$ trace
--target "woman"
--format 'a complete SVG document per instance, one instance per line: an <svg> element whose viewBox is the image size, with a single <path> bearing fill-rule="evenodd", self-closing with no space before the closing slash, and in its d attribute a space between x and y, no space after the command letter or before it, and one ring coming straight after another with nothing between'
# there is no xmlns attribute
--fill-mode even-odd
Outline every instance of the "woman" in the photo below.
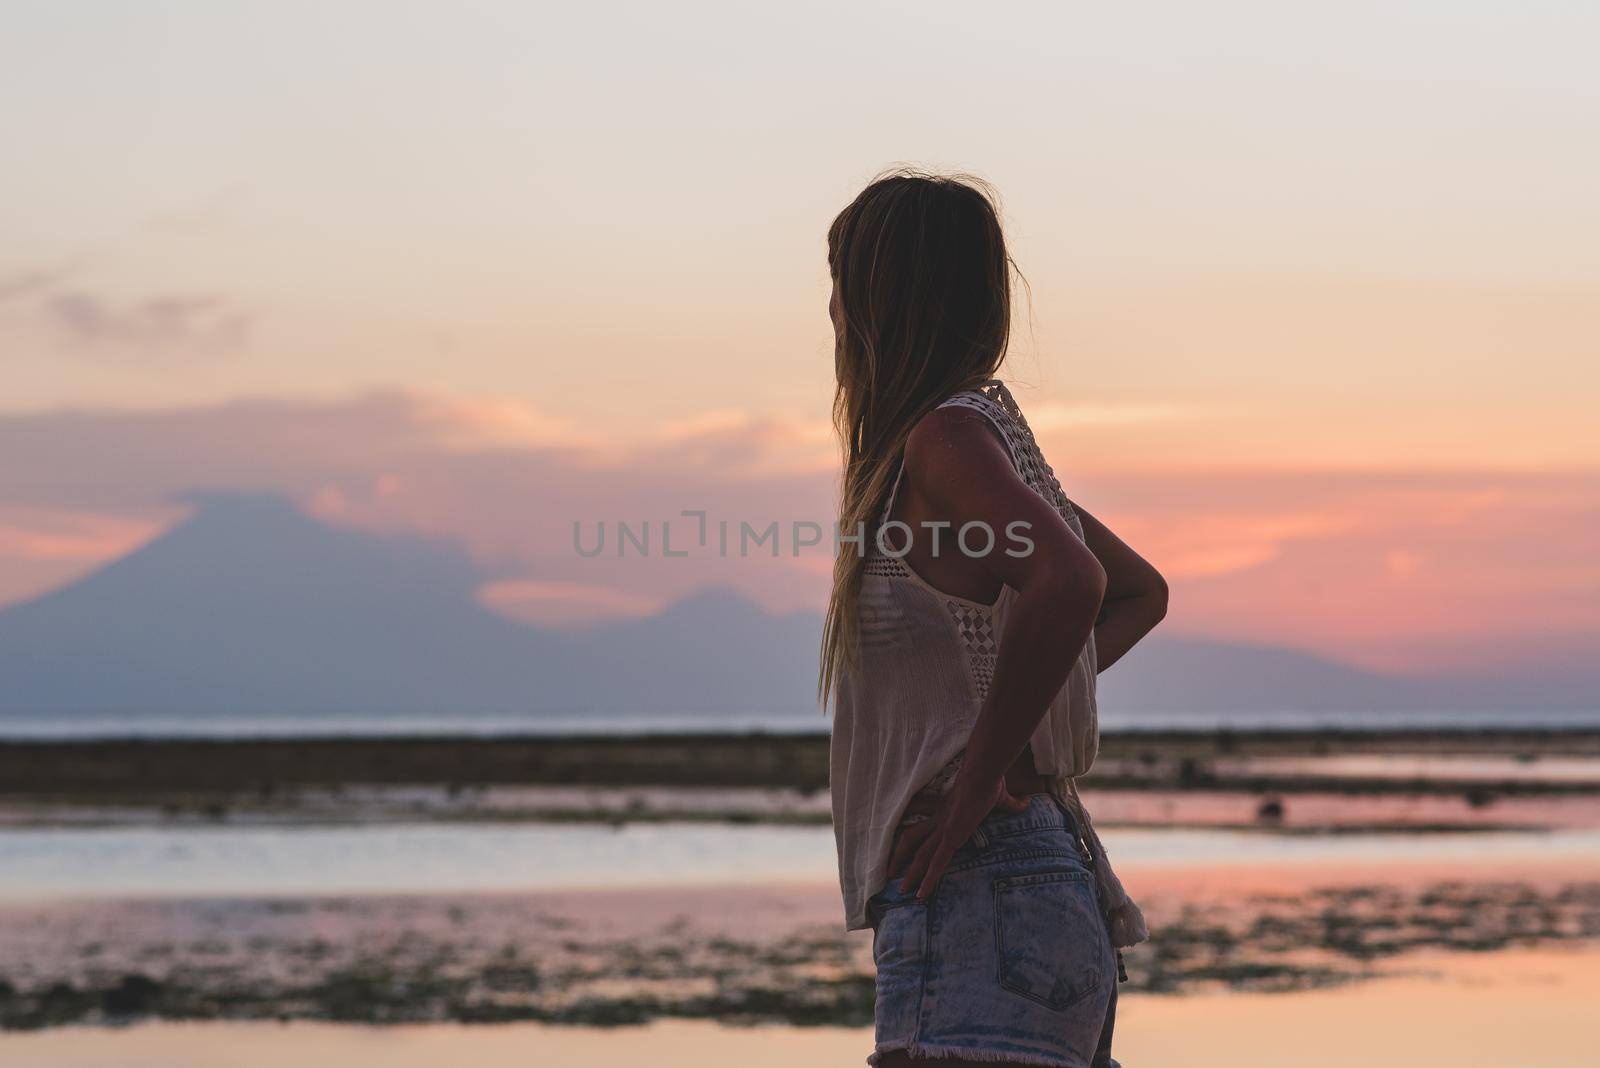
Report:
<svg viewBox="0 0 1600 1068"><path fill-rule="evenodd" d="M830 769L833 814L848 928L874 930L876 1043L867 1063L885 1068L937 1060L938 1064L1108 1066L1121 949L1147 937L1143 918L1112 871L1073 784L1098 750L1094 676L1122 656L1165 615L1166 587L1155 569L1063 493L1007 388L993 377L1006 351L1011 317L1010 261L992 198L974 180L900 171L874 181L838 216L828 231L837 380L834 415L845 449L839 552L824 635L820 688L834 708Z"/></svg>

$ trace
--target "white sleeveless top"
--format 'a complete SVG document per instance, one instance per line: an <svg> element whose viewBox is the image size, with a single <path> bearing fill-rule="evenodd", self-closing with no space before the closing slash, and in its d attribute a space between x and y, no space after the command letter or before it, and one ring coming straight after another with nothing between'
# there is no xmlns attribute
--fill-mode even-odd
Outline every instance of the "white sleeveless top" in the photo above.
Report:
<svg viewBox="0 0 1600 1068"><path fill-rule="evenodd" d="M935 589L898 558L882 554L870 537L858 607L860 644L857 668L843 673L836 694L830 753L830 790L847 930L868 927L866 901L884 885L892 838L911 797L924 788L938 792L948 790L992 679L999 643L1016 591L1006 585L992 605L971 601ZM1074 778L1088 771L1098 752L1095 649L1092 634L1029 741L1036 770L1053 778L1053 792L1074 810L1092 854L1115 946L1128 946L1148 937L1143 917L1121 886L1077 794ZM975 410L995 425L1021 478L1055 508L1080 541L1083 527L1007 388L993 378L940 404ZM879 524L888 519L904 472L903 461Z"/></svg>

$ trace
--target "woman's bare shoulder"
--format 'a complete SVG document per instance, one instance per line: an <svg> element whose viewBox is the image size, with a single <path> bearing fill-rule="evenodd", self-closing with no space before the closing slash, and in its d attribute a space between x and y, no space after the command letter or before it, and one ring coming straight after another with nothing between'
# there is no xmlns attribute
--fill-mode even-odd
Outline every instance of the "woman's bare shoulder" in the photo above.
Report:
<svg viewBox="0 0 1600 1068"><path fill-rule="evenodd" d="M908 436L905 452L905 474L908 481L919 493L933 499L947 499L953 494L962 497L981 487L1002 491L1019 480L1000 433L984 415L964 407L949 406L936 409L922 417Z"/></svg>
<svg viewBox="0 0 1600 1068"><path fill-rule="evenodd" d="M908 475L931 474L955 464L964 466L975 463L989 468L998 460L1008 470L1011 466L1002 435L986 416L966 406L948 405L929 411L913 427L906 442L905 461Z"/></svg>

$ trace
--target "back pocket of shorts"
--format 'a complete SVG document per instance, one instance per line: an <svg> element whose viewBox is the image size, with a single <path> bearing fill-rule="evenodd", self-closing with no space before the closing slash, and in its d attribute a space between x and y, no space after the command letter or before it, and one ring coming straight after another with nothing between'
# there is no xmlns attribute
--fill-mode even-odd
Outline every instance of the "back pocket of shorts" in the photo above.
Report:
<svg viewBox="0 0 1600 1068"><path fill-rule="evenodd" d="M1089 871L1055 871L998 879L994 885L999 981L1004 988L1059 1011L1070 1007L1106 984L1114 962Z"/></svg>

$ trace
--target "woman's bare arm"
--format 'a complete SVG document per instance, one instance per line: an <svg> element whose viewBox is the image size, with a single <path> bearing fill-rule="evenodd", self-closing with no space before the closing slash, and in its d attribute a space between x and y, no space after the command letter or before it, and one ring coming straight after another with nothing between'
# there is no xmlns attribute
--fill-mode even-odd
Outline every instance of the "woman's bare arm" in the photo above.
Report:
<svg viewBox="0 0 1600 1068"><path fill-rule="evenodd" d="M1107 585L1107 574L1089 547L1075 536L1058 513L1020 478L985 419L957 408L937 409L915 427L906 448L906 477L931 510L958 530L964 523L983 522L995 533L993 548L974 561L1016 592L999 646L994 677L973 729L955 783L929 821L917 826L921 841L901 882L904 890L918 884L919 897L931 893L955 850L967 839L1003 793L1004 773L1027 743L1092 632ZM1006 537L1009 524L1023 521L1031 552Z"/></svg>
<svg viewBox="0 0 1600 1068"><path fill-rule="evenodd" d="M1166 614L1168 599L1167 584L1159 571L1092 515L1074 503L1074 507L1082 523L1086 543L1106 572L1107 584L1099 618L1094 629L1098 669L1102 671L1111 666L1160 623Z"/></svg>

